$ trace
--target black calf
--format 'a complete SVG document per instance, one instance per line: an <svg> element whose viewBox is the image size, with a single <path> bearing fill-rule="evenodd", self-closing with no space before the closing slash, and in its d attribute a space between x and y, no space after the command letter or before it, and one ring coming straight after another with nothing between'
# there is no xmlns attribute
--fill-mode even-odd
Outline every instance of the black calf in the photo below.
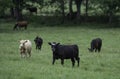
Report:
<svg viewBox="0 0 120 79"><path fill-rule="evenodd" d="M34 41L36 45L36 49L42 50L41 49L43 43L43 39L37 36L34 40Z"/></svg>
<svg viewBox="0 0 120 79"><path fill-rule="evenodd" d="M92 52L95 50L96 53L96 51L100 52L101 50L102 44L102 40L99 38L95 38L97 39L93 39L91 42L91 48L88 48L89 51Z"/></svg>
<svg viewBox="0 0 120 79"><path fill-rule="evenodd" d="M37 14L37 8L35 7L28 7L27 10L29 10L30 13L34 13L33 12Z"/></svg>

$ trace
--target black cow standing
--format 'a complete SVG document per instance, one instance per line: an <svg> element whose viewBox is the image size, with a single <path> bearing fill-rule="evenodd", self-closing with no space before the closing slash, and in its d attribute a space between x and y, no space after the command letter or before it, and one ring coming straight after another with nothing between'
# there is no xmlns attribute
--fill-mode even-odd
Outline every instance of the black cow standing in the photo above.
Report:
<svg viewBox="0 0 120 79"><path fill-rule="evenodd" d="M91 48L88 48L89 51L92 52L95 50L96 53L96 51L100 52L101 50L102 45L102 41L101 38L95 38L97 39L93 39L91 42Z"/></svg>
<svg viewBox="0 0 120 79"><path fill-rule="evenodd" d="M33 12L37 14L37 8L35 7L28 7L27 10L29 10L30 13L34 13Z"/></svg>
<svg viewBox="0 0 120 79"><path fill-rule="evenodd" d="M37 36L34 40L34 41L36 45L36 49L42 50L41 49L43 43L43 39Z"/></svg>
<svg viewBox="0 0 120 79"><path fill-rule="evenodd" d="M60 43L54 43L56 42L50 43L51 42L47 43L51 46L53 54L53 60L52 64L54 64L56 59L61 59L61 63L63 66L64 62L64 59L71 59L72 63L73 68L75 63L75 58L77 60L78 64L79 67L79 60L80 62L79 54L79 50L77 45L60 45Z"/></svg>

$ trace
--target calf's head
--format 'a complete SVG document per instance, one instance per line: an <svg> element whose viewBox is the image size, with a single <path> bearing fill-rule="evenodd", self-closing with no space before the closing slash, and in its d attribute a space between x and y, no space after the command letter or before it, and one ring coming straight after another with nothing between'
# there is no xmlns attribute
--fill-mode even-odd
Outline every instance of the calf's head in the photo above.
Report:
<svg viewBox="0 0 120 79"><path fill-rule="evenodd" d="M49 42L48 43L51 47L52 51L55 52L57 48L57 46L61 43L51 42L53 43Z"/></svg>
<svg viewBox="0 0 120 79"><path fill-rule="evenodd" d="M39 39L38 35L34 40L34 41L37 45L37 40Z"/></svg>
<svg viewBox="0 0 120 79"><path fill-rule="evenodd" d="M92 48L88 48L89 51L92 52L93 52L93 49Z"/></svg>

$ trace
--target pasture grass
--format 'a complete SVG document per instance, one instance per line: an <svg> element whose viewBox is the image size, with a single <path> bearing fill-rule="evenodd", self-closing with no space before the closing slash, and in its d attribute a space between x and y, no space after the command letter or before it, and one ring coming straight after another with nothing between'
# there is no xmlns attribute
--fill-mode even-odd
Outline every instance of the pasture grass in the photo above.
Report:
<svg viewBox="0 0 120 79"><path fill-rule="evenodd" d="M35 23L29 24L29 26L27 30L23 30L15 31L12 30L14 23L12 22L8 22L6 23L0 23L0 79L120 79L120 43L120 28L114 28L101 24L90 25L86 24L86 25L83 24L75 26L68 26L62 25L51 27L38 24L40 23ZM64 65L64 66L61 65L60 60L57 60L53 66L52 63L52 54L49 44L48 46L48 42L54 42L52 41L59 42L62 44L76 44L79 46L79 50L80 54L79 55L81 59L80 63L80 67L77 67L76 63L74 68L72 68L72 64L70 60L65 60ZM27 39L31 40L32 44L32 57L28 58L21 58L20 55L18 47L19 47L19 40L22 39ZM99 53L91 53L86 49L91 46L90 45L90 41L94 38L95 38L98 37L102 38L103 42L102 51ZM35 48L34 39L37 35L42 37L44 41L43 46L41 51L36 50Z"/></svg>

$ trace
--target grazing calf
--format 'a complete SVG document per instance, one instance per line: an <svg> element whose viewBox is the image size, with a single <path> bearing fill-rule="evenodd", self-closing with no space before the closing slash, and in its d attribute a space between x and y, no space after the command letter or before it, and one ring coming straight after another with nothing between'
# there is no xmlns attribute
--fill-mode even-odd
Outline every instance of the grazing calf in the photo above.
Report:
<svg viewBox="0 0 120 79"><path fill-rule="evenodd" d="M34 40L36 47L36 49L42 50L41 49L43 43L43 39L37 36Z"/></svg>
<svg viewBox="0 0 120 79"><path fill-rule="evenodd" d="M101 51L102 41L100 38L95 38L97 39L93 39L91 42L91 48L88 48L89 51L92 52L95 50L96 53L96 51L100 52Z"/></svg>
<svg viewBox="0 0 120 79"><path fill-rule="evenodd" d="M27 54L29 54L29 58L31 56L32 44L30 40L20 40L20 45L19 46L21 57L27 57Z"/></svg>
<svg viewBox="0 0 120 79"><path fill-rule="evenodd" d="M30 14L31 13L35 12L37 15L37 8L35 7L28 7L27 10L29 10Z"/></svg>
<svg viewBox="0 0 120 79"><path fill-rule="evenodd" d="M74 20L77 16L77 12L71 12L73 13L69 13L66 15L68 20Z"/></svg>
<svg viewBox="0 0 120 79"><path fill-rule="evenodd" d="M73 68L75 63L75 58L77 60L78 64L79 67L79 60L80 62L79 54L79 50L77 45L60 45L60 43L54 43L56 42L50 43L51 42L47 43L50 45L53 53L53 60L52 64L54 64L56 59L61 59L61 63L63 66L64 62L64 59L71 59L72 63Z"/></svg>
<svg viewBox="0 0 120 79"><path fill-rule="evenodd" d="M24 28L26 31L28 23L27 21L18 21L13 28L13 30L17 30L19 27L19 29Z"/></svg>

